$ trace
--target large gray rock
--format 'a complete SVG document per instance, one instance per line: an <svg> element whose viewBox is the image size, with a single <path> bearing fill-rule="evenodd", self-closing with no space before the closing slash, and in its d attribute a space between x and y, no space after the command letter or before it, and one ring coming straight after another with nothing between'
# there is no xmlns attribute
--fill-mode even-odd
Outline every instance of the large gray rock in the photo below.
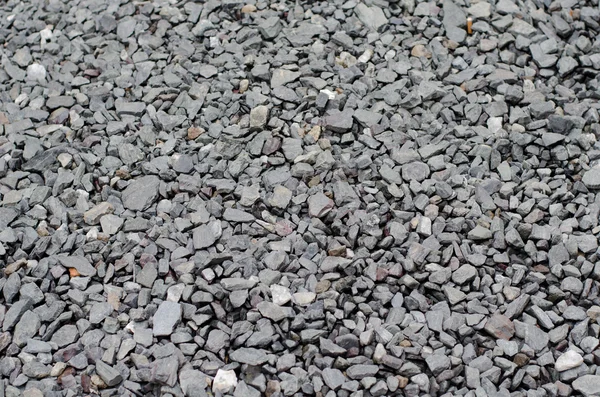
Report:
<svg viewBox="0 0 600 397"><path fill-rule="evenodd" d="M158 197L158 193L160 182L159 178L153 175L147 175L132 181L122 193L122 201L125 208L135 211L143 211L147 209L155 202Z"/></svg>
<svg viewBox="0 0 600 397"><path fill-rule="evenodd" d="M514 321L515 329L515 334L520 338L524 339L525 343L537 352L541 351L547 347L549 342L549 338L548 334L536 326L532 324L525 323L518 321Z"/></svg>
<svg viewBox="0 0 600 397"><path fill-rule="evenodd" d="M93 276L96 274L96 270L85 257L79 256L57 256L58 261L66 268L75 268L81 276Z"/></svg>
<svg viewBox="0 0 600 397"><path fill-rule="evenodd" d="M461 28L465 26L467 21L465 12L452 0L444 0L443 5L443 12L444 14L442 22L446 31L446 35L450 40L461 43L466 39L466 31Z"/></svg>
<svg viewBox="0 0 600 397"><path fill-rule="evenodd" d="M119 371L100 360L97 360L95 365L96 367L96 372L102 379L107 386L112 387L116 386L123 381L122 376Z"/></svg>
<svg viewBox="0 0 600 397"><path fill-rule="evenodd" d="M41 323L40 318L37 314L32 311L26 311L22 316L20 320L15 327L13 335L13 342L20 347L24 346L30 338L34 337L40 329Z"/></svg>
<svg viewBox="0 0 600 397"><path fill-rule="evenodd" d="M207 224L200 226L193 231L193 243L195 249L202 249L207 248L211 246L221 237L222 233L221 222L219 221L212 221Z"/></svg>
<svg viewBox="0 0 600 397"><path fill-rule="evenodd" d="M168 336L172 334L176 325L178 324L181 318L182 310L181 306L179 303L168 301L163 301L153 316L153 336Z"/></svg>
<svg viewBox="0 0 600 397"><path fill-rule="evenodd" d="M346 379L342 372L338 369L332 368L325 368L322 372L322 377L325 384L332 390L337 390L345 383Z"/></svg>
<svg viewBox="0 0 600 397"><path fill-rule="evenodd" d="M268 357L265 351L260 349L250 348L239 348L231 353L229 357L231 361L255 366L262 365L268 361Z"/></svg>
<svg viewBox="0 0 600 397"><path fill-rule="evenodd" d="M600 375L585 375L579 377L573 381L572 385L573 389L574 389L586 397L596 397L600 395Z"/></svg>
<svg viewBox="0 0 600 397"><path fill-rule="evenodd" d="M384 25L388 23L388 20L384 13L382 9L376 6L368 6L364 3L358 3L355 8L355 13L358 18L363 24L372 29L376 31Z"/></svg>
<svg viewBox="0 0 600 397"><path fill-rule="evenodd" d="M600 189L600 166L595 166L597 167L592 168L584 173L582 178L582 182L590 189Z"/></svg>

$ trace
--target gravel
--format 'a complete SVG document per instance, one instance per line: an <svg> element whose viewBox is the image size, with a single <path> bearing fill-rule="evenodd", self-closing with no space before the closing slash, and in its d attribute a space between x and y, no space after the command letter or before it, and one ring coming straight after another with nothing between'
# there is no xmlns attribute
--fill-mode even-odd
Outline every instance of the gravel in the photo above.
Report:
<svg viewBox="0 0 600 397"><path fill-rule="evenodd" d="M192 1L100 2L91 0L38 2L9 0L0 5L0 341L0 396L325 396L597 396L600 389L600 260L598 250L600 206L600 14L597 0L518 1L502 0L415 2L410 0L254 1Z"/></svg>

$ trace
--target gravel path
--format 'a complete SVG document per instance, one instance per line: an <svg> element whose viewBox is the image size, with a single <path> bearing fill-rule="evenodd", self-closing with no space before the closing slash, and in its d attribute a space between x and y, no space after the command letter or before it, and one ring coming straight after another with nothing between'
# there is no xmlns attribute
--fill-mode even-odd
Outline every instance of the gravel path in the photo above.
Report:
<svg viewBox="0 0 600 397"><path fill-rule="evenodd" d="M143 396L325 397L428 396L505 397L600 396L600 224L600 9L597 0L416 0L246 1L8 0L0 9L0 397Z"/></svg>

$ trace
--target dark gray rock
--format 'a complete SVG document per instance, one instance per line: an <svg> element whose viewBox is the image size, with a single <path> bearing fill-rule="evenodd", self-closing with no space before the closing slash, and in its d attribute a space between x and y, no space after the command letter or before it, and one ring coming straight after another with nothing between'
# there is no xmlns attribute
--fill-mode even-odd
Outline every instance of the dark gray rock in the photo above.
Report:
<svg viewBox="0 0 600 397"><path fill-rule="evenodd" d="M78 273L82 276L93 276L96 274L96 270L85 257L81 256L64 256L60 255L62 256L57 256L57 260L66 268L72 268L76 269Z"/></svg>
<svg viewBox="0 0 600 397"><path fill-rule="evenodd" d="M123 380L122 376L119 371L103 362L99 360L95 364L95 368L96 372L102 379L107 386L113 387L121 383Z"/></svg>

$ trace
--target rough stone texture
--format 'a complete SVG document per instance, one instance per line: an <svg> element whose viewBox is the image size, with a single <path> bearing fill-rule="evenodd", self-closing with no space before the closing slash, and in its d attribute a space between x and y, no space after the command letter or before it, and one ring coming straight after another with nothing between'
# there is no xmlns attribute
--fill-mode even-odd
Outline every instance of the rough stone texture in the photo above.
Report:
<svg viewBox="0 0 600 397"><path fill-rule="evenodd" d="M580 393L584 396L588 397L597 396L600 389L600 376L596 375L584 375L574 380L572 384L573 389Z"/></svg>
<svg viewBox="0 0 600 397"><path fill-rule="evenodd" d="M158 191L160 180L155 176L150 175L142 177L131 182L123 192L122 195L123 206L134 211L141 211L146 209L152 205L158 196Z"/></svg>
<svg viewBox="0 0 600 397"><path fill-rule="evenodd" d="M584 361L582 356L578 353L572 350L570 350L559 356L555 363L555 369L560 372L568 370L572 368L575 368L581 365Z"/></svg>
<svg viewBox="0 0 600 397"><path fill-rule="evenodd" d="M328 1L30 1L10 0L0 3L0 396L17 396L326 396L548 396L597 395L600 358L600 264L598 246L600 231L600 14L597 0L515 1L332 0Z"/></svg>
<svg viewBox="0 0 600 397"><path fill-rule="evenodd" d="M172 333L176 324L180 321L181 315L181 304L174 302L166 301L161 303L153 318L153 334L156 336L167 336Z"/></svg>

